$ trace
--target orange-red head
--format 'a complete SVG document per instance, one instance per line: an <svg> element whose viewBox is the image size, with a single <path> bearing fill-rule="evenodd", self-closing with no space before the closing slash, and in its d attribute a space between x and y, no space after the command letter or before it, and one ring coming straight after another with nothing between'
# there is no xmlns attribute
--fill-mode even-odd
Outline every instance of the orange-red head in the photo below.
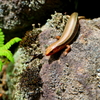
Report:
<svg viewBox="0 0 100 100"><path fill-rule="evenodd" d="M63 46L65 45L60 46L56 46L56 42L52 44L46 49L45 55L48 56L52 55L56 53L65 47Z"/></svg>

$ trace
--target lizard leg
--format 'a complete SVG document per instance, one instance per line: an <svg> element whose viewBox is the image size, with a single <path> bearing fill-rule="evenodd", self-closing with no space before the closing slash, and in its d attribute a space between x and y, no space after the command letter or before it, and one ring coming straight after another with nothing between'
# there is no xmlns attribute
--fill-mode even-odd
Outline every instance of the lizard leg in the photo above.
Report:
<svg viewBox="0 0 100 100"><path fill-rule="evenodd" d="M71 46L70 45L66 45L67 49L65 49L64 54L64 55L68 55L66 54L71 50Z"/></svg>
<svg viewBox="0 0 100 100"><path fill-rule="evenodd" d="M79 21L81 19L85 19L85 16L78 16Z"/></svg>
<svg viewBox="0 0 100 100"><path fill-rule="evenodd" d="M60 39L60 36L58 36L54 37L58 40Z"/></svg>

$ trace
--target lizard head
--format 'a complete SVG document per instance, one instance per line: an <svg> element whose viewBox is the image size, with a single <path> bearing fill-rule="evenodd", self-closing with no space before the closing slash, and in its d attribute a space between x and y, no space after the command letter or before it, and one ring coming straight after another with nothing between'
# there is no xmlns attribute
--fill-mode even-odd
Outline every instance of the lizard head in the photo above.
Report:
<svg viewBox="0 0 100 100"><path fill-rule="evenodd" d="M53 44L51 44L46 50L45 55L48 56L52 55L56 53L61 50L61 46L56 46Z"/></svg>

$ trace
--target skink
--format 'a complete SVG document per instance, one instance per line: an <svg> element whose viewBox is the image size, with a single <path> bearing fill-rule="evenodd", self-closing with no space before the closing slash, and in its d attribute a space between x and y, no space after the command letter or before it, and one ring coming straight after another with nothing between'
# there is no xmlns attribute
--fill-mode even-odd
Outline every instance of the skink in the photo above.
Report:
<svg viewBox="0 0 100 100"><path fill-rule="evenodd" d="M66 25L62 35L59 40L51 44L46 50L45 55L48 56L52 55L64 48L67 47L66 52L65 51L66 55L70 49L70 46L67 44L70 44L74 38L78 30L79 25L79 21L78 20L86 17L82 16L78 17L78 13L77 12L73 12L75 13L72 13Z"/></svg>

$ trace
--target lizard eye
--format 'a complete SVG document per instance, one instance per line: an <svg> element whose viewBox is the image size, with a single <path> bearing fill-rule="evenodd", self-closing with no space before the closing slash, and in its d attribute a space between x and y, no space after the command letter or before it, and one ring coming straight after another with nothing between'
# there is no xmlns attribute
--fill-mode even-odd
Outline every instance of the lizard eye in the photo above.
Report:
<svg viewBox="0 0 100 100"><path fill-rule="evenodd" d="M51 55L53 53L53 49L50 53Z"/></svg>

